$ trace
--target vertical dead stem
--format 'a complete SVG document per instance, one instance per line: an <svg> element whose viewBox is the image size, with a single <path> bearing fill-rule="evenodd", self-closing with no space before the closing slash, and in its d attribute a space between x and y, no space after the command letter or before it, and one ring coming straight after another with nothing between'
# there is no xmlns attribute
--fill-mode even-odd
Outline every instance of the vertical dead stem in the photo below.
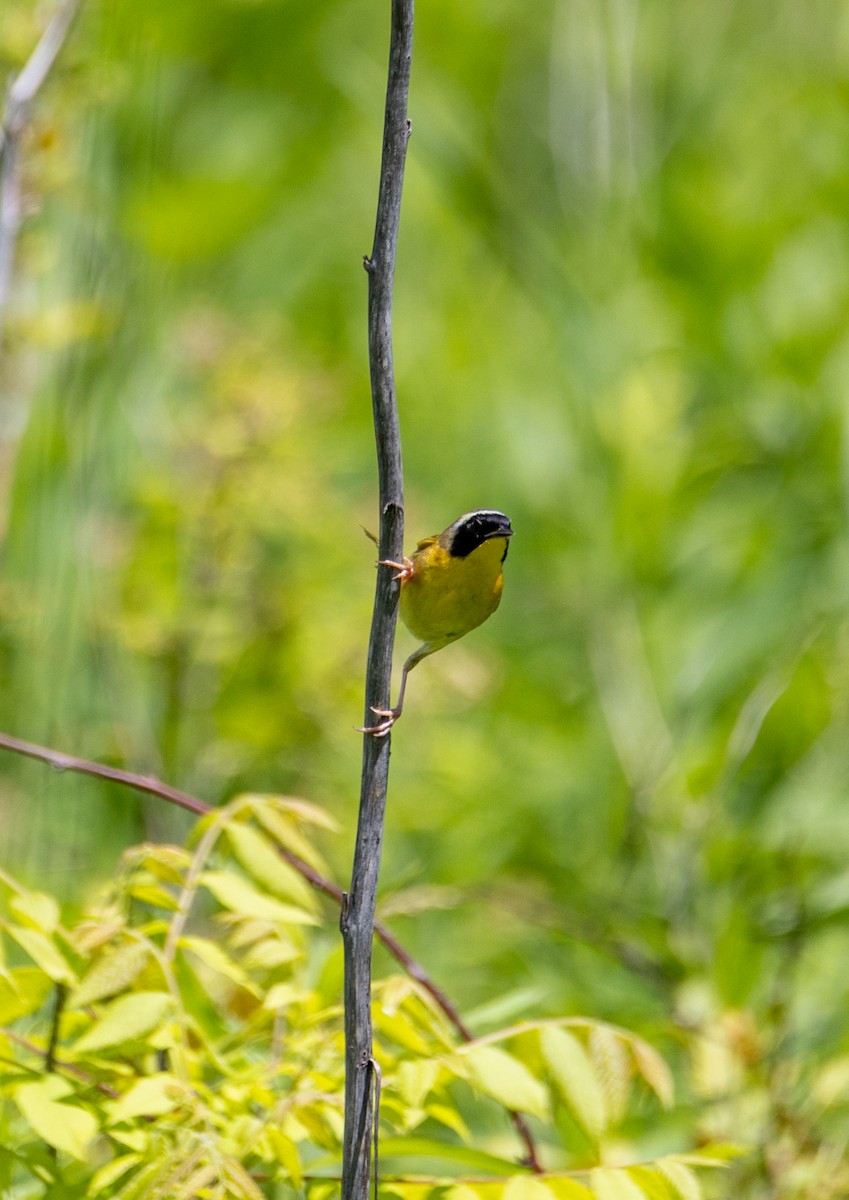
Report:
<svg viewBox="0 0 849 1200"><path fill-rule="evenodd" d="M380 558L397 560L403 553L403 473L392 355L392 300L405 158L410 129L407 114L413 27L413 0L392 0L390 55L378 204L373 251L364 263L369 277L369 358L379 479L380 523ZM391 738L364 737L359 817L350 891L343 905L341 923L345 968L346 1081L342 1200L368 1200L369 1158L373 1119L370 1086L372 1077L371 970L375 907L383 833ZM389 707L392 657L397 611L397 588L388 571L378 571L366 675L365 724L372 722L371 706Z"/></svg>

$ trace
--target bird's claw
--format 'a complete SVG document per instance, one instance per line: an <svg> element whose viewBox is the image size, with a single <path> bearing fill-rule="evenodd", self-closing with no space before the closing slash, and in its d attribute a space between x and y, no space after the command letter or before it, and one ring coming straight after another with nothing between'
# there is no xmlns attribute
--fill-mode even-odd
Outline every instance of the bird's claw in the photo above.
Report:
<svg viewBox="0 0 849 1200"><path fill-rule="evenodd" d="M404 556L402 562L397 562L393 560L379 560L379 565L385 565L395 568L399 573L392 577L394 581L405 581L411 578L414 574L414 562L409 558Z"/></svg>
<svg viewBox="0 0 849 1200"><path fill-rule="evenodd" d="M375 715L384 719L374 726L366 727L359 727L356 731L378 737L383 737L387 735L401 714L401 708L391 709L383 709L372 706L371 710Z"/></svg>

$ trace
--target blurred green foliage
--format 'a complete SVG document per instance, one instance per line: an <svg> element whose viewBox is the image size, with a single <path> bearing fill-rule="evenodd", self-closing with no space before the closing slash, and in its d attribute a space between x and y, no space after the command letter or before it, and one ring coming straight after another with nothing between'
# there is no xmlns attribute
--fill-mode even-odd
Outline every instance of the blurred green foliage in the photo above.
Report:
<svg viewBox="0 0 849 1200"><path fill-rule="evenodd" d="M696 1136L753 1143L736 1195L844 1196L843 1140L849 1097L849 888L846 376L849 371L849 6L842 0L698 4L628 0L432 0L418 12L411 112L413 124L397 280L396 365L404 436L409 544L473 507L498 506L514 521L503 606L487 626L418 669L395 734L383 901L401 938L450 988L477 1030L519 1015L578 1012L625 1023L671 1052L689 1108L656 1130L663 1151ZM375 554L358 527L376 524L361 255L370 249L383 107L388 3L89 1L35 114L25 152L30 207L0 365L0 727L25 738L156 773L215 802L244 787L301 793L335 812L349 836L333 865L344 879L355 820L362 682ZM102 786L3 761L0 806L6 856L78 894L130 839L183 826ZM4 75L24 62L45 23L43 4L5 0L0 45ZM486 1009L508 991L514 1011Z"/></svg>

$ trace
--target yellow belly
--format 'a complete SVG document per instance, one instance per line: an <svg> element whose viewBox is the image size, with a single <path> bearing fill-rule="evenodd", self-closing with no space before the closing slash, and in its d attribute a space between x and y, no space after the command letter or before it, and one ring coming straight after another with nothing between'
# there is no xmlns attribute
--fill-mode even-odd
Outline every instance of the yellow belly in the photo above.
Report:
<svg viewBox="0 0 849 1200"><path fill-rule="evenodd" d="M506 539L494 538L483 543L465 558L454 558L437 543L423 547L413 557L414 575L402 585L400 601L401 617L411 632L423 642L436 646L444 645L461 637L485 621L495 610L500 602L503 584L502 563Z"/></svg>

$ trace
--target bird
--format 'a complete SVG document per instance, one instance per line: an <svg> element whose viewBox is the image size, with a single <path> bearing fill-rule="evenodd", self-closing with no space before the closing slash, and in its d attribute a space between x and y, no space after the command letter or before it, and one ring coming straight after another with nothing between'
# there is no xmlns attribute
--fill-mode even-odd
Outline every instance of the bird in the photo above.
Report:
<svg viewBox="0 0 849 1200"><path fill-rule="evenodd" d="M507 516L498 510L480 509L462 515L439 534L425 538L418 543L412 557L404 557L402 562L381 559L378 565L393 568L397 573L393 578L400 583L400 615L405 625L422 643L404 662L397 704L391 709L372 708L372 712L381 719L377 724L361 728L359 732L384 737L402 714L407 679L410 672L423 659L464 636L489 618L500 603L503 585L503 566L514 531Z"/></svg>

